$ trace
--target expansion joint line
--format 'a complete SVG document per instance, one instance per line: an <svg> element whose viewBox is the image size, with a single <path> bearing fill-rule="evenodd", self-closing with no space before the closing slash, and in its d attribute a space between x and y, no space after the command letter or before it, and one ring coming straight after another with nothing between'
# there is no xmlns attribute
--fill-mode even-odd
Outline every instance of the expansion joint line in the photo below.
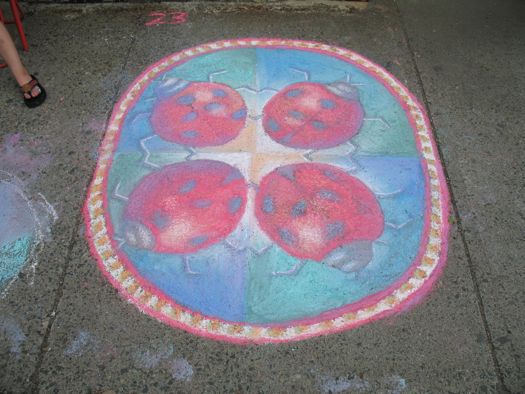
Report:
<svg viewBox="0 0 525 394"><path fill-rule="evenodd" d="M64 264L59 279L58 286L51 310L49 314L49 321L44 334L39 351L35 368L30 378L31 386L31 392L39 392L39 380L40 370L43 363L44 357L49 348L49 340L52 328L56 319L58 308L64 292L65 281L69 267L72 254L75 244L75 237L78 233L78 229L82 222L82 216L79 214L74 226L71 230L71 233L68 240L68 246Z"/></svg>
<svg viewBox="0 0 525 394"><path fill-rule="evenodd" d="M82 223L82 216L80 211L73 227L69 238L66 256L62 271L59 279L58 286L51 310L49 314L49 321L44 334L39 351L35 367L29 379L31 388L29 392L39 392L40 376L41 368L44 360L45 354L49 349L49 343L51 332L55 322L59 305L63 296L66 277L69 268L73 250L76 243L75 237L78 233L78 229ZM131 40L122 64L121 73L122 75L129 61L132 49L136 41L137 34L140 27L139 19L143 16L141 15L137 17L136 29L131 36ZM116 84L115 90L112 96L112 102L116 102L120 90L125 77L121 77ZM109 124L109 120L111 115L111 109L106 113L106 124ZM83 190L88 190L91 179L89 176ZM91 167L91 174L94 172L95 164Z"/></svg>
<svg viewBox="0 0 525 394"><path fill-rule="evenodd" d="M415 55L399 5L398 0L394 0L399 20L402 28L405 44L410 54L411 59L417 79L417 82L421 91L424 108L427 113L431 127L431 131L436 142L439 157L441 161L448 188L449 188L450 199L453 212L457 225L462 245L466 255L468 267L475 293L479 311L487 340L498 381L503 391L510 392L505 384L500 364L496 352L491 331L489 327L483 299L479 285L477 276L463 226L453 189L444 157L439 141L429 103Z"/></svg>

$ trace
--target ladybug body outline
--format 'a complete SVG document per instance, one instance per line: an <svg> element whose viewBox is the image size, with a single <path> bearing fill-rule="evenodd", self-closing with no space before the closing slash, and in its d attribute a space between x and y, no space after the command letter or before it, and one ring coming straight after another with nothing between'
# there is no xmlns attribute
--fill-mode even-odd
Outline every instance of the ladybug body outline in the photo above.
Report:
<svg viewBox="0 0 525 394"><path fill-rule="evenodd" d="M322 163L301 163L278 167L264 177L260 184L255 203L255 215L262 230L287 253L297 258L321 262L328 257L328 265L341 269L346 272L358 270L372 260L371 249L367 245L376 240L384 231L384 216L380 206L372 191L361 181L335 166ZM347 264L355 253L363 255L361 264ZM355 242L361 247L346 247Z"/></svg>
<svg viewBox="0 0 525 394"><path fill-rule="evenodd" d="M348 82L336 82L329 84L308 81L295 83L287 86L271 98L263 108L263 126L265 131L274 141L289 147L299 149L328 149L339 145L348 141L358 133L364 121L364 110L359 100L359 91Z"/></svg>

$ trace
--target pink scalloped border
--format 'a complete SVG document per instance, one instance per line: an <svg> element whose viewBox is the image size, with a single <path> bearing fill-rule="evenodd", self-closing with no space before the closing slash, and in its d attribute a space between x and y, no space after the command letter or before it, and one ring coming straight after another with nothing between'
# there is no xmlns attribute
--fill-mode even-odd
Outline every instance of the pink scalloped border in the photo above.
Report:
<svg viewBox="0 0 525 394"><path fill-rule="evenodd" d="M91 253L95 257L102 272L127 300L136 305L139 309L165 323L198 335L239 344L277 342L306 339L315 336L344 331L399 312L412 306L421 300L430 290L444 268L448 246L448 228L449 196L435 141L432 135L430 123L423 108L412 94L394 77L390 73L361 55L349 50L310 41L260 38L246 38L220 41L201 45L167 56L149 67L136 78L119 100L115 106L108 128L115 123L123 103L128 96L141 81L171 58L186 52L194 52L194 55L189 55L157 72L154 76L167 71L196 56L217 51L242 48L277 48L310 51L336 57L357 67L376 78L401 104L412 127L419 152L422 152L422 142L417 130L417 125L408 105L395 90L379 73L383 73L397 85L404 88L403 92L415 105L421 114L435 158L434 161L440 186L441 221L440 234L441 248L437 264L430 275L420 287L397 305L364 319L356 320L337 326L301 334L278 337L263 337L216 333L169 317L160 311L144 304L125 289L106 267L103 259L96 247L91 227L92 219L88 205L97 175L101 170L99 159L83 210ZM113 246L126 268L145 290L174 307L191 315L217 322L226 326L243 326L261 328L274 327L284 329L300 325L317 324L368 308L391 295L411 278L420 264L427 247L429 238L431 203L430 177L426 159L421 154L422 167L425 175L425 186L426 206L422 239L418 253L410 267L400 279L386 289L351 304L325 312L313 318L301 319L279 324L257 325L227 321L206 316L179 305L142 277L109 237ZM112 152L114 153L121 131L120 126L117 134L110 138L106 135L99 150L100 156L107 155L107 145L113 143ZM107 211L107 177L112 160L112 155L105 165L103 185L103 198L104 215ZM124 112L120 114L120 119L124 119L151 80L134 93L134 98L128 103ZM352 55L375 67L375 71L364 65L353 61L340 53ZM107 234L113 235L112 223L107 217ZM203 52L196 48L211 48ZM241 42L248 43L256 42L258 44L240 44ZM310 43L316 47L309 48Z"/></svg>

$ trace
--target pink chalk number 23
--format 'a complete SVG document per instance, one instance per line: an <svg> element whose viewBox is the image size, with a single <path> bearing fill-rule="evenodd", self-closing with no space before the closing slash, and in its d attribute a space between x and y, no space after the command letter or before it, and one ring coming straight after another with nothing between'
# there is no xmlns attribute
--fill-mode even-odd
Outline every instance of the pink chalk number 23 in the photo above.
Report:
<svg viewBox="0 0 525 394"><path fill-rule="evenodd" d="M162 11L152 11L148 16L153 19L148 20L145 24L145 26L153 26L165 24L173 25L185 23L187 19L188 14L186 12L174 11L170 11L166 12Z"/></svg>

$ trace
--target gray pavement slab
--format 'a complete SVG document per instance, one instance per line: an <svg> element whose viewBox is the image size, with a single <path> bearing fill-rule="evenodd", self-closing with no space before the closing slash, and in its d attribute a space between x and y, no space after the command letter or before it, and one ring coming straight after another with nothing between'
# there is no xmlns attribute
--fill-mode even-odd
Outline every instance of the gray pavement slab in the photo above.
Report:
<svg viewBox="0 0 525 394"><path fill-rule="evenodd" d="M372 2L365 11L346 13L316 9L299 13L227 9L219 14L205 8L190 12L187 24L144 27L149 12L169 5L76 8L42 7L25 21L33 44L26 61L31 69L37 69L51 95L46 106L32 112L24 111L10 79L0 73L0 136L22 132L21 149L33 149L39 157L51 157L33 179L22 171L17 172L32 194L43 193L59 214L40 256L33 286L22 277L14 283L0 305L3 324L0 337L0 387L6 391L75 392L234 392L495 392L503 390L502 381L512 392L519 392L524 382L519 360L523 353L519 276L519 219L523 206L519 192L519 128L523 122L517 115L521 90L506 93L504 76L485 71L485 78L474 86L476 73L468 73L470 64L480 61L482 46L452 50L458 26L448 14L454 8L438 8L445 20L421 2L408 2L401 7L401 16L393 1ZM96 152L113 105L128 84L150 64L171 53L206 42L227 38L267 36L313 40L348 48L362 54L388 69L421 100L428 98L460 216L452 226L446 270L424 302L409 311L344 333L279 345L240 346L203 339L161 324L122 299L100 272L86 242L80 212L96 160ZM509 30L491 28L492 51L505 50L520 64L518 30ZM484 67L504 68L519 81L524 76L508 62L485 55ZM442 27L447 19L452 25L431 42L427 35L435 34L423 21ZM483 85L508 105L493 109L494 101L480 90ZM503 110L510 132L492 133L502 115ZM515 196L507 205L495 204L508 195ZM479 104L478 116L472 115L473 103ZM471 54L460 62L460 52ZM516 166L516 174L504 170Z"/></svg>
<svg viewBox="0 0 525 394"><path fill-rule="evenodd" d="M474 4L446 1L425 2L409 1L399 3L424 87L440 144L442 149L462 227L462 234L469 251L469 263L478 293L480 309L492 339L494 355L506 387L513 392L521 392L525 386L524 360L525 340L523 328L525 324L523 311L525 296L523 284L524 230L525 226L523 193L525 185L523 169L525 163L523 131L525 124L521 111L524 101L525 71L525 8L522 2L514 1L501 3L485 1Z"/></svg>
<svg viewBox="0 0 525 394"><path fill-rule="evenodd" d="M23 272L25 279L14 281L0 304L1 318L9 322L9 334L2 337L2 349L0 386L18 391L31 391L35 385L33 373L41 361L41 349L45 344L44 339L55 317L56 304L62 295L62 282L67 275L66 267L71 260L71 248L81 229L81 208L105 122L118 89L124 57L131 41L130 27L135 29L134 16L129 12L123 20L117 12L105 12L83 25L74 19L54 11L39 13L38 17L26 18L27 34L32 40L30 56L26 56L28 69L37 71L49 92L47 105L28 112L5 69L2 75L0 126L3 139L2 169L19 178L34 204L39 204L39 192L53 206L58 217L50 234L43 240L34 277L27 268ZM112 37L118 37L123 46L111 48L104 40L104 35L99 34L91 39L100 45L84 45L86 37L94 30L107 33L108 29ZM12 335L24 338L18 347L12 348ZM15 137L10 151L6 148L7 141ZM28 23L33 19L36 23Z"/></svg>
<svg viewBox="0 0 525 394"><path fill-rule="evenodd" d="M460 236L453 231L449 265L435 290L426 302L407 313L344 333L289 344L241 346L207 340L166 326L139 312L136 307L123 301L98 271L83 240L76 243L68 277L40 374L40 387L43 392L84 391L88 388L94 391L137 392L143 390L154 392L180 391L185 392L295 392L337 392L337 386L356 392L470 392L495 392L497 380L478 313L472 285L468 277L466 257L462 252Z"/></svg>

